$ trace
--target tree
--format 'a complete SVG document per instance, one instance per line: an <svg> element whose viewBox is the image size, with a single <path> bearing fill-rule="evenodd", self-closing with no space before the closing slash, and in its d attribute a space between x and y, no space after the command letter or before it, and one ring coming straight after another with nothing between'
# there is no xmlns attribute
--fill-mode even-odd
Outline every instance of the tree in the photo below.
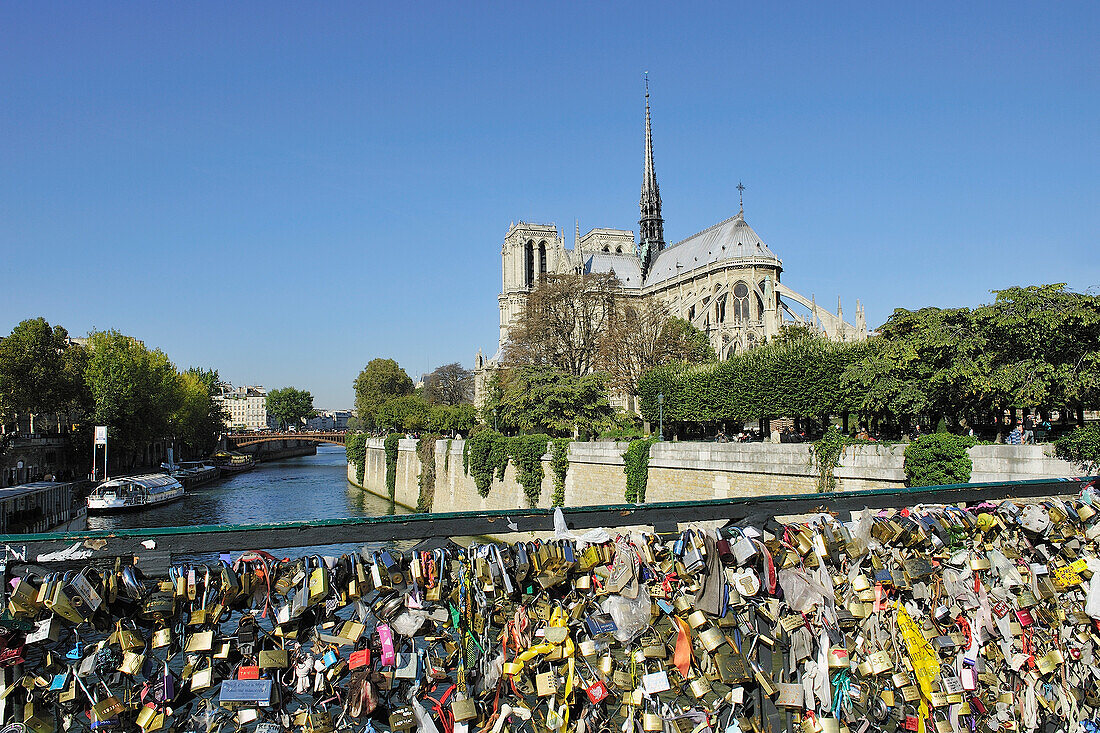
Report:
<svg viewBox="0 0 1100 733"><path fill-rule="evenodd" d="M23 321L14 328L9 336L0 341L0 414L6 419L18 414L41 414L87 409L91 404L84 377L84 371L87 361L87 352L81 345L69 343L67 331L61 326L51 326L43 317Z"/></svg>
<svg viewBox="0 0 1100 733"><path fill-rule="evenodd" d="M516 367L499 370L492 376L497 388L489 390L489 399L483 409L483 418L488 425L492 425L495 417L501 431L527 433L544 433L565 437L571 436L575 430L582 434L594 434L614 424L614 413L608 401L605 377L598 373L577 376L553 367L542 366L538 367Z"/></svg>
<svg viewBox="0 0 1100 733"><path fill-rule="evenodd" d="M473 397L474 381L473 372L464 368L458 361L438 367L427 376L424 387L424 397L429 403L444 405L456 405L466 403L472 403Z"/></svg>
<svg viewBox="0 0 1100 733"><path fill-rule="evenodd" d="M173 419L175 434L184 444L192 456L199 457L209 455L215 448L219 435L225 431L225 414L221 405L213 398L222 384L217 371L193 367L179 375L181 394L181 403Z"/></svg>
<svg viewBox="0 0 1100 733"><path fill-rule="evenodd" d="M897 309L879 330L880 335L869 340L860 357L849 364L844 375L845 384L859 397L858 411L869 417L879 418L891 415L905 419L914 415L947 416L953 421L994 399L986 383L988 371L989 343L969 309L924 308L916 311Z"/></svg>
<svg viewBox="0 0 1100 733"><path fill-rule="evenodd" d="M779 329L779 333L769 340L770 342L783 345L810 338L820 338L822 337L807 325L799 323L788 323L782 325Z"/></svg>
<svg viewBox="0 0 1100 733"><path fill-rule="evenodd" d="M355 404L360 421L369 426L378 427L379 423L375 419L375 412L383 403L392 398L412 394L414 386L413 382L406 372L392 359L376 358L371 360L355 379L354 386L356 395Z"/></svg>
<svg viewBox="0 0 1100 733"><path fill-rule="evenodd" d="M132 449L145 442L170 436L172 429L172 417L179 409L183 399L182 390L176 369L165 353L158 349L150 351L138 340L113 330L93 333L90 338L90 352L85 376L94 402L94 419L97 424L108 426L113 443Z"/></svg>
<svg viewBox="0 0 1100 733"><path fill-rule="evenodd" d="M1076 409L1079 421L1082 408L1100 401L1100 312L1100 297L1069 291L1064 283L1014 288L994 291L994 302L974 310L974 318L990 346L987 365L983 371L984 384L995 405L999 408L1062 405Z"/></svg>
<svg viewBox="0 0 1100 733"><path fill-rule="evenodd" d="M409 431L421 431L429 426L431 407L420 395L410 394L388 400L378 407L375 412L375 424L388 430Z"/></svg>
<svg viewBox="0 0 1100 733"><path fill-rule="evenodd" d="M550 367L578 377L589 374L597 367L601 340L612 315L618 280L611 274L545 274L540 277L537 284L528 295L525 306L509 330L504 356L505 364Z"/></svg>
<svg viewBox="0 0 1100 733"><path fill-rule="evenodd" d="M597 369L607 374L611 386L627 394L636 395L638 380L644 372L661 365L674 362L701 363L716 361L716 354L706 334L685 320L669 316L669 307L658 301L639 302L632 298L619 297L616 301L612 315L601 338Z"/></svg>
<svg viewBox="0 0 1100 733"><path fill-rule="evenodd" d="M293 387L287 387L268 391L265 403L268 414L276 420L285 428L289 425L299 425L309 418L314 416L313 397L309 391L299 390Z"/></svg>

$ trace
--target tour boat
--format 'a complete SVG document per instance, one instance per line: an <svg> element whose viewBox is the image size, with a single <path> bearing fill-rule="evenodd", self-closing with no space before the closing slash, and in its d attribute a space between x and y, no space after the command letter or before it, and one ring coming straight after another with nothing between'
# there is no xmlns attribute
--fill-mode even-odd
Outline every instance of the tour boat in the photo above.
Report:
<svg viewBox="0 0 1100 733"><path fill-rule="evenodd" d="M220 451L214 455L214 462L220 469L223 475L243 472L252 470L256 464L253 455L224 451Z"/></svg>
<svg viewBox="0 0 1100 733"><path fill-rule="evenodd" d="M191 489L219 478L222 470L217 466L204 461L186 461L179 464L162 463L161 468L167 473L178 480L186 489Z"/></svg>
<svg viewBox="0 0 1100 733"><path fill-rule="evenodd" d="M89 512L104 512L134 510L153 505L169 502L184 497L185 488L178 480L167 474L146 474L142 475L112 479L101 484L88 496L87 503Z"/></svg>

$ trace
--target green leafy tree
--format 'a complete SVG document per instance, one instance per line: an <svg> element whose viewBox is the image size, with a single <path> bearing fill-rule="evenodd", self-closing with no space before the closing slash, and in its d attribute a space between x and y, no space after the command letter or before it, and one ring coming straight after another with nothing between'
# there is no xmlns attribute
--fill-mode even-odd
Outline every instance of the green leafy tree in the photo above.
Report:
<svg viewBox="0 0 1100 733"><path fill-rule="evenodd" d="M89 409L91 400L84 377L84 372L87 362L87 352L81 345L69 343L67 331L59 325L51 326L43 317L21 321L0 344L0 414L6 420L18 414L48 414Z"/></svg>
<svg viewBox="0 0 1100 733"><path fill-rule="evenodd" d="M403 431L421 431L427 429L430 423L431 407L421 396L413 394L388 399L376 409L374 419L377 426L387 429Z"/></svg>
<svg viewBox="0 0 1100 733"><path fill-rule="evenodd" d="M599 373L576 376L552 367L515 367L498 371L494 378L499 381L497 390L490 390L489 399L483 409L483 418L487 424L492 425L495 417L500 429L520 433L543 433L568 438L575 430L585 435L595 434L614 425L614 412L608 402L605 377Z"/></svg>
<svg viewBox="0 0 1100 733"><path fill-rule="evenodd" d="M379 428L382 424L375 419L375 413L382 404L393 398L412 394L414 389L413 382L406 372L392 359L376 358L371 360L355 379L354 386L356 395L355 404L360 421L366 425Z"/></svg>
<svg viewBox="0 0 1100 733"><path fill-rule="evenodd" d="M429 429L439 434L454 433L468 435L477 419L477 412L472 404L460 404L458 405L433 405L430 410L429 423Z"/></svg>
<svg viewBox="0 0 1100 733"><path fill-rule="evenodd" d="M313 397L310 392L292 387L272 390L266 395L265 404L268 414L281 424L284 429L291 424L297 426L315 415L313 404Z"/></svg>
<svg viewBox="0 0 1100 733"><path fill-rule="evenodd" d="M988 371L989 344L969 309L924 308L917 311L897 309L879 330L880 335L871 339L848 366L844 375L845 383L859 398L857 407L862 414L872 417L921 415L948 416L953 421L995 399L984 382Z"/></svg>
<svg viewBox="0 0 1100 733"><path fill-rule="evenodd" d="M1096 405L1100 397L1100 297L1071 291L1063 283L1024 287L1015 287L994 291L995 301L977 309L973 315L990 346L983 383L990 402L997 408L1048 405L1064 405L1079 412L1087 405Z"/></svg>
<svg viewBox="0 0 1100 733"><path fill-rule="evenodd" d="M222 384L217 371L192 367L179 375L181 402L173 419L175 435L183 442L190 455L197 457L209 455L215 448L219 435L226 430L226 415L220 405L214 398Z"/></svg>
<svg viewBox="0 0 1100 733"><path fill-rule="evenodd" d="M179 376L173 364L162 350L149 350L140 341L113 330L93 333L90 338L90 352L85 376L94 402L94 422L108 427L112 443L131 450L151 440L170 437L173 430L172 419L182 405L183 397Z"/></svg>

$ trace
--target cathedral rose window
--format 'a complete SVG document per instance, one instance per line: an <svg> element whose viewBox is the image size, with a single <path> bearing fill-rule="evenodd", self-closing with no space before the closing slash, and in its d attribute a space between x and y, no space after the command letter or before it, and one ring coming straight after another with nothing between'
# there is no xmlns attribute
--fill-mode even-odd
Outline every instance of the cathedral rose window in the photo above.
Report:
<svg viewBox="0 0 1100 733"><path fill-rule="evenodd" d="M748 288L745 282L739 282L735 284L733 291L734 297L734 319L737 321L746 321L750 320L750 315L748 295Z"/></svg>

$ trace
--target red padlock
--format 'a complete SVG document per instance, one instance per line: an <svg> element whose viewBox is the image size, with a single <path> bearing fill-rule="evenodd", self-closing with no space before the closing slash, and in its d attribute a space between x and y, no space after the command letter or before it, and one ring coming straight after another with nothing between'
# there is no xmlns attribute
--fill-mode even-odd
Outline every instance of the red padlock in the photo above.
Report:
<svg viewBox="0 0 1100 733"><path fill-rule="evenodd" d="M355 669L369 665L370 661L370 649L362 649L351 653L348 660L348 665L349 669Z"/></svg>
<svg viewBox="0 0 1100 733"><path fill-rule="evenodd" d="M255 666L243 665L238 670L238 679L243 680L255 680L259 679L259 667Z"/></svg>
<svg viewBox="0 0 1100 733"><path fill-rule="evenodd" d="M605 683L601 680L597 680L590 685L585 690L588 697L592 704L598 704L608 697L609 693Z"/></svg>

